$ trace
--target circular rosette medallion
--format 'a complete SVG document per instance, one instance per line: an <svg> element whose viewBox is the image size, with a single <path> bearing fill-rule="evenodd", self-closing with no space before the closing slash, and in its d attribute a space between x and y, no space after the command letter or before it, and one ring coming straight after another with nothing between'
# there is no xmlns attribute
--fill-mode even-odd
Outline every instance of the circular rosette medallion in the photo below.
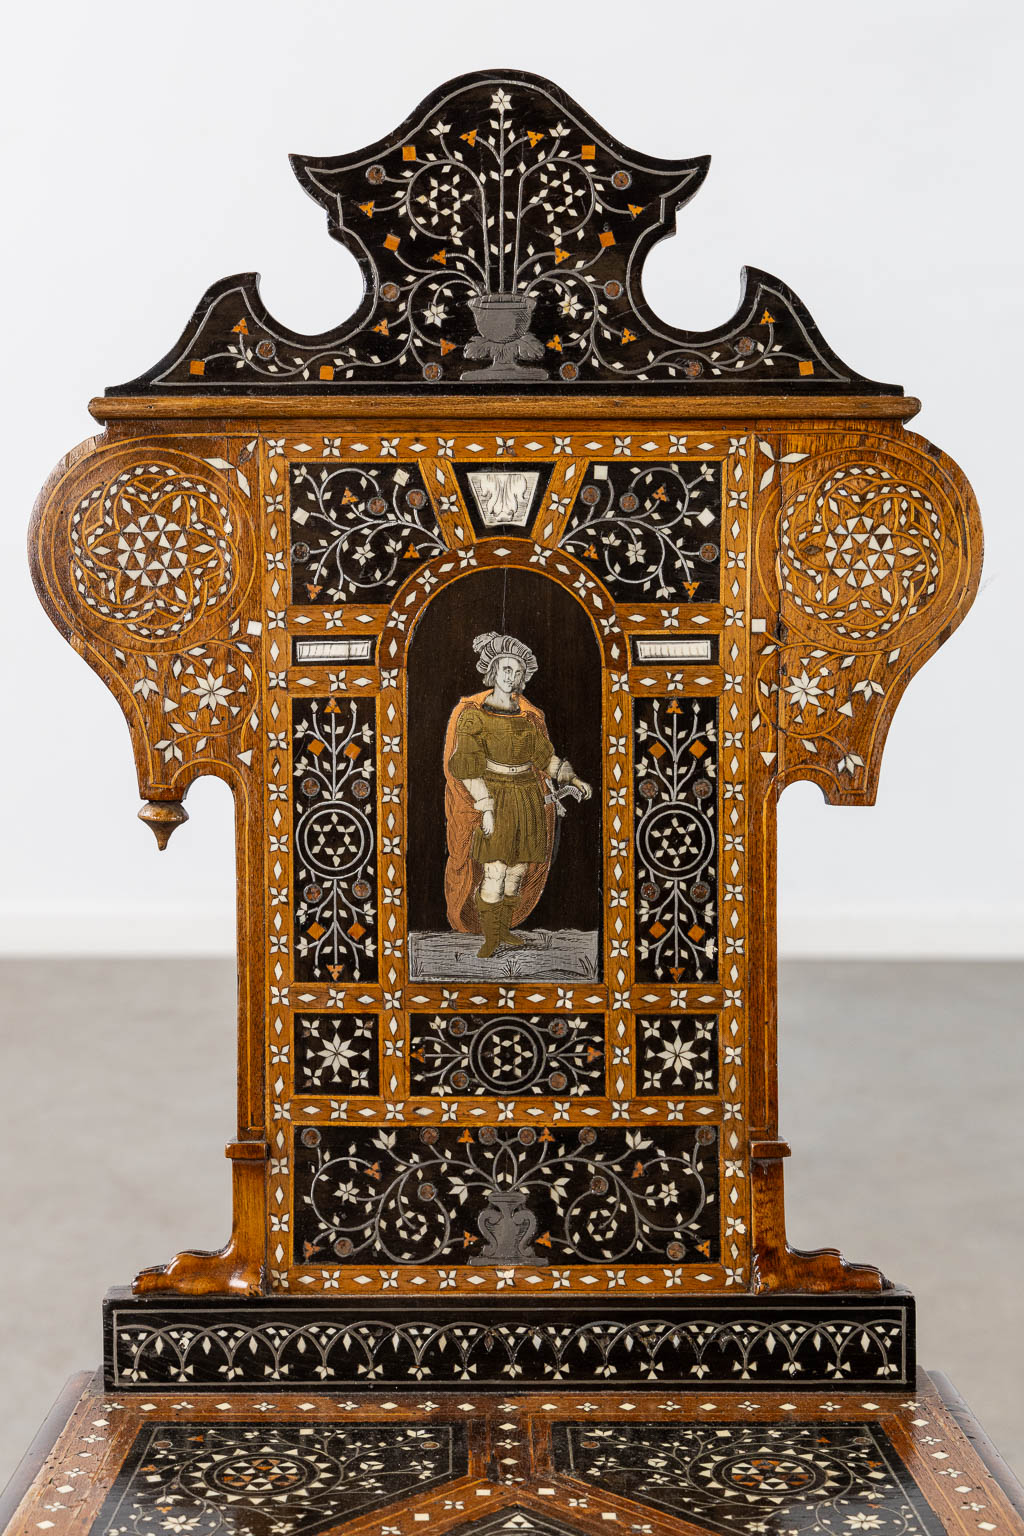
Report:
<svg viewBox="0 0 1024 1536"><path fill-rule="evenodd" d="M787 1454L767 1445L756 1452L723 1457L715 1469L716 1477L727 1490L745 1495L752 1500L780 1501L793 1496L801 1498L834 1496L849 1479L841 1467L828 1456L814 1452L803 1454Z"/></svg>
<svg viewBox="0 0 1024 1536"><path fill-rule="evenodd" d="M714 844L714 834L706 817L695 808L681 802L666 804L655 811L641 823L637 837L638 851L646 870L667 880L675 881L704 868L710 859Z"/></svg>
<svg viewBox="0 0 1024 1536"><path fill-rule="evenodd" d="M364 817L343 802L328 802L307 813L300 822L297 839L300 850L309 867L335 880L363 868L371 850L372 843L370 829Z"/></svg>
<svg viewBox="0 0 1024 1536"><path fill-rule="evenodd" d="M916 470L913 478L901 473L905 466L895 461L891 466L863 460L844 463L815 461L815 479L792 477L781 514L779 565L784 613L789 608L788 621L803 634L814 634L843 649L872 646L928 607L941 581L943 534L939 495Z"/></svg>
<svg viewBox="0 0 1024 1536"><path fill-rule="evenodd" d="M239 529L233 524L227 486L198 460L161 458L131 460L111 479L93 488L76 503L70 521L71 577L81 600L116 632L116 643L127 650L152 650L162 642L179 646L184 636L197 641L225 624L243 566L239 548Z"/></svg>
<svg viewBox="0 0 1024 1536"><path fill-rule="evenodd" d="M511 1094L525 1092L542 1074L546 1059L545 1043L540 1031L525 1020L511 1017L495 1021L477 1033L471 1049L471 1059L475 1075L488 1093Z"/></svg>
<svg viewBox="0 0 1024 1536"><path fill-rule="evenodd" d="M220 1502L227 1495L233 1503L280 1505L286 1497L289 1501L301 1492L307 1496L323 1492L336 1484L341 1476L340 1464L313 1444L299 1449L280 1444L271 1436L258 1438L247 1447L235 1446L206 1453L181 1469L180 1480L184 1489L200 1498Z"/></svg>

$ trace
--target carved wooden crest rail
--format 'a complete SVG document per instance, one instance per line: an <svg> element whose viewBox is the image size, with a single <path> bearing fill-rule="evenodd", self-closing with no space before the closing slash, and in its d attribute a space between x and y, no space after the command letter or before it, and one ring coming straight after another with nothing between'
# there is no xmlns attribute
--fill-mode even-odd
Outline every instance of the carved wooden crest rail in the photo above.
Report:
<svg viewBox="0 0 1024 1536"><path fill-rule="evenodd" d="M954 462L903 425L918 403L844 365L784 282L749 270L737 315L707 334L675 330L652 315L640 291L642 260L707 174L707 159L661 161L627 150L546 80L495 71L444 85L390 137L350 156L293 158L296 175L362 265L366 293L356 315L321 337L295 336L266 313L253 274L214 284L170 353L145 375L91 403L105 430L60 463L40 497L31 540L36 587L53 621L111 690L129 722L146 819L164 847L193 779L210 772L230 784L236 800L239 935L238 1124L230 1144L234 1229L221 1253L182 1252L107 1300L106 1373L118 1391L187 1379L190 1391L238 1381L365 1384L736 1380L910 1382L913 1369L912 1299L873 1268L786 1244L776 1086L775 803L785 784L811 778L834 805L872 802L887 727L906 684L965 614L978 584L982 541L972 492Z"/></svg>

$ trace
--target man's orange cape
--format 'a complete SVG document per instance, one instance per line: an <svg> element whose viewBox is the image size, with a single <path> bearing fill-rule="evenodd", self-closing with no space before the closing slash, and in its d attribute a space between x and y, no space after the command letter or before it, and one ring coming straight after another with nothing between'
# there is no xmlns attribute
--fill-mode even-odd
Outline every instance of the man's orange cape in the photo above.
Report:
<svg viewBox="0 0 1024 1536"><path fill-rule="evenodd" d="M452 712L447 726L443 755L445 779L445 804L448 856L445 873L445 891L448 921L456 932L481 933L480 919L474 900L483 876L482 866L473 859L471 851L473 835L480 823L480 817L463 782L452 774L448 764L454 754L459 717L466 708L482 704L490 695L491 689L461 699ZM529 864L519 895L519 901L512 918L512 925L522 922L536 906L545 886L553 852L556 813L553 801L545 804L546 848L544 862ZM519 707L547 733L543 712L520 696Z"/></svg>

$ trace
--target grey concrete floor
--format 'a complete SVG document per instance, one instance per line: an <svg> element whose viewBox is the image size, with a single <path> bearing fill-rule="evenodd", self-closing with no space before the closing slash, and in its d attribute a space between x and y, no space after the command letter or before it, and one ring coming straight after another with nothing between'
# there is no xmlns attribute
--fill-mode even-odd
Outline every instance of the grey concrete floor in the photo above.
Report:
<svg viewBox="0 0 1024 1536"><path fill-rule="evenodd" d="M794 1146L786 1177L790 1240L797 1246L838 1245L850 1259L874 1262L918 1295L920 1362L949 1374L1018 1475L1024 1476L1024 1220L1024 1130L1024 963L794 962L782 967L781 1012L782 1130ZM6 1239L0 1285L0 1486L17 1461L66 1377L100 1358L100 1299L105 1290L184 1246L217 1247L229 1228L229 1182L223 1144L233 1132L234 1039L232 966L218 960L14 960L0 963L0 1058L8 1153L0 1209Z"/></svg>

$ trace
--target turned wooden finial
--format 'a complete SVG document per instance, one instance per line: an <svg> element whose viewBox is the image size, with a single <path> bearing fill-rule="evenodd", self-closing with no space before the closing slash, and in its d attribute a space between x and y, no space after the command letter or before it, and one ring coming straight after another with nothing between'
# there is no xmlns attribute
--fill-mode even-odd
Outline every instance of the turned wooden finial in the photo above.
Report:
<svg viewBox="0 0 1024 1536"><path fill-rule="evenodd" d="M145 801L138 814L139 819L151 828L161 851L165 849L174 830L189 819L188 814L180 801L150 801Z"/></svg>

